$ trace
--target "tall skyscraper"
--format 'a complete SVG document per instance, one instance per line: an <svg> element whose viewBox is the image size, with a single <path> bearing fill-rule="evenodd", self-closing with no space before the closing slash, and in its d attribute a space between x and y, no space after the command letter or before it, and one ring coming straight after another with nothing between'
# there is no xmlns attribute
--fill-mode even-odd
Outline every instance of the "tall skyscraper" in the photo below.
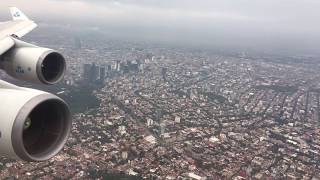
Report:
<svg viewBox="0 0 320 180"><path fill-rule="evenodd" d="M116 66L116 71L118 71L118 73L121 69L120 61L118 60L117 59Z"/></svg>
<svg viewBox="0 0 320 180"><path fill-rule="evenodd" d="M89 80L93 82L94 81L98 79L99 71L99 67L95 65L97 64L93 63L92 63L90 76Z"/></svg>
<svg viewBox="0 0 320 180"><path fill-rule="evenodd" d="M84 64L83 67L83 77L85 80L89 80L90 73L91 69L91 64Z"/></svg>
<svg viewBox="0 0 320 180"><path fill-rule="evenodd" d="M97 80L99 75L99 66L96 66L95 63L91 63L93 64L84 64L83 67L83 78L84 80L89 82L93 82Z"/></svg>
<svg viewBox="0 0 320 180"><path fill-rule="evenodd" d="M162 110L156 110L156 120L159 124L159 129L160 127L159 131L161 137L165 132L166 126L166 125L162 118L163 114Z"/></svg>
<svg viewBox="0 0 320 180"><path fill-rule="evenodd" d="M99 79L100 81L104 81L106 74L106 68L104 67L100 67L100 72Z"/></svg>
<svg viewBox="0 0 320 180"><path fill-rule="evenodd" d="M162 70L162 74L164 82L165 81L167 81L167 68L163 67Z"/></svg>

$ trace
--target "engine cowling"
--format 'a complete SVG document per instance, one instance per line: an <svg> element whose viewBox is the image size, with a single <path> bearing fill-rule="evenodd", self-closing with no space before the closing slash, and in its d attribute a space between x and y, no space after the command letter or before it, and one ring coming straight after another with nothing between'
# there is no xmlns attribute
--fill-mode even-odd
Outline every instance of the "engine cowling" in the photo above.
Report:
<svg viewBox="0 0 320 180"><path fill-rule="evenodd" d="M49 159L56 155L63 147L66 142L70 132L71 126L71 118L69 109L66 103L61 99L54 95L44 92L36 90L24 88L20 88L16 89L0 89L1 104L6 106L0 106L0 156L4 156L19 160L32 161L44 161Z"/></svg>
<svg viewBox="0 0 320 180"><path fill-rule="evenodd" d="M11 76L17 79L37 83L50 84L48 85L54 84L60 81L63 77L65 72L66 66L65 58L58 52L54 50L46 48L42 48L16 39L15 40L16 45L6 53L4 54L0 63L0 67L8 73Z"/></svg>

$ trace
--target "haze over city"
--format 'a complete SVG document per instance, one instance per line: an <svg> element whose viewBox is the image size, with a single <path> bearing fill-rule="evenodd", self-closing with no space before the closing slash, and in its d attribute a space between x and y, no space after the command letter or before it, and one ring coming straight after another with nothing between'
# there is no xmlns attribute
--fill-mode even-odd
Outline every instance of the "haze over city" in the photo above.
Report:
<svg viewBox="0 0 320 180"><path fill-rule="evenodd" d="M320 21L320 1L315 0L130 0L2 0L0 7L0 21L10 21L0 24L0 97L2 105L0 109L0 179L187 179L198 180L221 179L243 180L248 179L297 179L320 180L320 174ZM52 104L44 103L48 98Z"/></svg>
<svg viewBox="0 0 320 180"><path fill-rule="evenodd" d="M233 0L202 0L198 1L186 0L141 1L137 0L116 0L102 1L77 0L63 1L59 0L27 1L18 0L10 1L4 0L0 6L1 19L4 20L10 18L7 14L7 5L13 5L18 6L40 23L54 25L54 24L70 26L76 29L87 29L94 30L105 33L111 36L126 39L133 39L143 41L153 41L174 44L197 47L204 47L233 48L245 50L257 50L261 52L285 53L296 54L301 53L318 54L320 45L320 36L318 32L320 31L319 12L320 2L316 0L308 0L304 1L294 0L284 0L280 1L274 0L251 1L247 0L231 1Z"/></svg>

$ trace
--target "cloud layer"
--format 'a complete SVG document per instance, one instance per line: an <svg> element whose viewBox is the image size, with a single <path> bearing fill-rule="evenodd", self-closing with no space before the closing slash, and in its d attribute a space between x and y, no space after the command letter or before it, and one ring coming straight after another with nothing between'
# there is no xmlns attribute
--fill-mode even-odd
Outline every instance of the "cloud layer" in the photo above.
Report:
<svg viewBox="0 0 320 180"><path fill-rule="evenodd" d="M206 44L214 43L231 44L239 46L243 45L255 47L260 44L270 45L275 44L285 45L299 42L303 48L310 48L314 49L314 46L319 45L320 35L319 37L320 25L318 18L320 15L320 1L316 0L261 0L257 1L249 0L163 0L43 0L39 1L33 0L2 0L0 7L0 15L1 19L8 18L7 11L7 6L13 5L19 7L29 15L37 20L42 22L93 26L97 26L101 29L116 31L125 36L135 36L139 38L167 39L168 40L181 41L185 40L191 43Z"/></svg>

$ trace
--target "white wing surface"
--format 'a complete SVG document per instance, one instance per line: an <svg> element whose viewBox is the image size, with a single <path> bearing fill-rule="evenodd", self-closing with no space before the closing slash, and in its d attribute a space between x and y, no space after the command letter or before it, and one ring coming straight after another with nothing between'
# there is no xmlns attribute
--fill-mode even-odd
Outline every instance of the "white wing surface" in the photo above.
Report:
<svg viewBox="0 0 320 180"><path fill-rule="evenodd" d="M20 38L32 31L33 29L37 27L37 24L35 23L31 20L23 13L17 8L15 7L11 7L10 10L12 17L13 21L1 22L0 25L0 55L1 55L14 46L14 41L11 37Z"/></svg>

